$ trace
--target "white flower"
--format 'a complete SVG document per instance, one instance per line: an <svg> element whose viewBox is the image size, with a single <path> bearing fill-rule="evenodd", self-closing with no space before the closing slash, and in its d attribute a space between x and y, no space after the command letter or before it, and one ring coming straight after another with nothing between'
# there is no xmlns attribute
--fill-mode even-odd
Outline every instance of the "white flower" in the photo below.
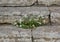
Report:
<svg viewBox="0 0 60 42"><path fill-rule="evenodd" d="M46 22L44 19L43 21L44 25Z"/></svg>
<svg viewBox="0 0 60 42"><path fill-rule="evenodd" d="M41 25L43 23L39 22L37 22Z"/></svg>
<svg viewBox="0 0 60 42"><path fill-rule="evenodd" d="M20 24L23 20L21 19L19 20Z"/></svg>
<svg viewBox="0 0 60 42"><path fill-rule="evenodd" d="M35 27L35 25L31 25L34 27Z"/></svg>
<svg viewBox="0 0 60 42"><path fill-rule="evenodd" d="M41 23L40 23L38 24L43 24Z"/></svg>
<svg viewBox="0 0 60 42"><path fill-rule="evenodd" d="M19 26L22 27L22 25Z"/></svg>

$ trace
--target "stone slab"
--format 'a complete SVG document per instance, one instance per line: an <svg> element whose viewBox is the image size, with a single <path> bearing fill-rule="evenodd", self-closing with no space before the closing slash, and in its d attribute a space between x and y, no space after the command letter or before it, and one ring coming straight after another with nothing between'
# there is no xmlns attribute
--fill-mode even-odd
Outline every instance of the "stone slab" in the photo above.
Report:
<svg viewBox="0 0 60 42"><path fill-rule="evenodd" d="M31 38L21 38L16 41L18 42L32 42Z"/></svg>
<svg viewBox="0 0 60 42"><path fill-rule="evenodd" d="M33 2L34 4L36 0L0 0L0 6L29 6L33 4Z"/></svg>
<svg viewBox="0 0 60 42"><path fill-rule="evenodd" d="M48 7L0 7L0 15L14 15L27 14L35 14L48 15L49 14Z"/></svg>
<svg viewBox="0 0 60 42"><path fill-rule="evenodd" d="M52 24L59 24L60 26L60 7L49 7L49 8L51 12L51 20Z"/></svg>
<svg viewBox="0 0 60 42"><path fill-rule="evenodd" d="M49 6L55 4L60 6L60 0L0 0L0 6L31 6L36 4L36 7L38 3L40 5L43 4L46 6ZM37 3L35 2L38 1Z"/></svg>
<svg viewBox="0 0 60 42"><path fill-rule="evenodd" d="M54 38L60 38L60 26L40 26L42 27L38 27L37 29L34 29L33 33L33 37L35 38L39 38L37 39L41 38L45 38L49 39Z"/></svg>
<svg viewBox="0 0 60 42"><path fill-rule="evenodd" d="M60 26L41 26L35 29L34 28L32 32L31 33L30 29L25 29L19 28L15 26L11 25L0 25L0 41L3 42L3 41L6 42L17 42L15 41L20 42L32 42L31 36L33 35L33 38L34 42L59 42L60 40Z"/></svg>
<svg viewBox="0 0 60 42"><path fill-rule="evenodd" d="M0 23L11 23L20 18L22 17L20 16L23 16L27 14L33 14L38 15L45 16L45 18L48 18L49 13L48 8L46 7L0 7L0 20L1 22ZM50 19L48 19L48 20L49 20Z"/></svg>
<svg viewBox="0 0 60 42"><path fill-rule="evenodd" d="M10 38L14 37L12 38L16 37L20 38L18 37L23 38L27 38L31 37L31 31L29 29L25 29L19 28L15 26L11 25L1 25L0 28L0 37L4 37L7 38L10 37Z"/></svg>
<svg viewBox="0 0 60 42"><path fill-rule="evenodd" d="M46 6L50 6L56 4L54 5L59 5L60 7L60 0L38 0L38 3L39 5L44 4Z"/></svg>
<svg viewBox="0 0 60 42"><path fill-rule="evenodd" d="M37 39L33 41L35 42L55 42L55 40L53 39L45 39L41 38L43 39Z"/></svg>

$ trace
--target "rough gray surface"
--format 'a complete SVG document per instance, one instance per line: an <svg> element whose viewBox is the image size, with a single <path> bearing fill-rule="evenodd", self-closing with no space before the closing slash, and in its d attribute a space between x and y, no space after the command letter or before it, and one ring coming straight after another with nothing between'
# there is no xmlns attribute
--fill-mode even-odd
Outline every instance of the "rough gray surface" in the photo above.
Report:
<svg viewBox="0 0 60 42"><path fill-rule="evenodd" d="M30 29L25 29L19 28L13 25L5 25L7 24L4 25L0 24L0 42L32 42L33 39L33 42L60 42L60 7L40 7L40 5L44 4L44 6L49 6L55 4L60 6L60 0L0 0L0 6L9 6L7 7L0 7L0 23L12 23L16 20L21 18L21 15L23 15L23 16L27 14L33 14L38 15L36 14L43 16L45 16L45 21L47 19L48 22L50 20L50 16L49 18L47 18L50 13L51 17L51 21L48 23L53 22L50 24L55 24L51 26L52 25L47 26L49 25L37 27L36 29L33 29L32 33ZM14 7L15 6L22 6L20 7ZM27 6L33 6L31 7L26 7ZM9 7L10 6L11 6L13 7ZM24 7L22 7L23 5ZM57 24L59 25L56 25Z"/></svg>
<svg viewBox="0 0 60 42"><path fill-rule="evenodd" d="M8 35L12 37L12 36L23 37L31 37L31 31L29 29L25 29L17 28L16 26L10 25L1 25L0 28L0 35L1 37L6 35L7 36Z"/></svg>
<svg viewBox="0 0 60 42"><path fill-rule="evenodd" d="M33 4L36 0L0 0L0 6L29 6Z"/></svg>
<svg viewBox="0 0 60 42"><path fill-rule="evenodd" d="M35 5L40 4L38 5L44 4L45 6L49 6L54 4L59 5L60 5L60 0L0 0L0 6L31 6L37 4ZM38 2L37 3L37 1L38 1Z"/></svg>
<svg viewBox="0 0 60 42"><path fill-rule="evenodd" d="M18 28L18 27L11 25L0 25L0 42L31 42L31 30L27 29Z"/></svg>
<svg viewBox="0 0 60 42"><path fill-rule="evenodd" d="M27 29L18 28L18 27L11 25L0 25L0 42L3 42L1 41L6 42L32 42L32 38L30 37L33 35L33 38L34 42L59 42L60 40L60 26L42 26L35 29L31 32L31 30ZM32 35L31 35L31 34L32 34Z"/></svg>
<svg viewBox="0 0 60 42"><path fill-rule="evenodd" d="M60 0L38 0L38 4L44 4L46 6L50 6L54 4L59 5L60 5Z"/></svg>
<svg viewBox="0 0 60 42"><path fill-rule="evenodd" d="M27 14L35 14L48 15L49 13L48 8L46 7L0 7L0 15L14 15Z"/></svg>
<svg viewBox="0 0 60 42"><path fill-rule="evenodd" d="M14 22L16 20L20 19L22 14L23 16L27 14L33 14L38 15L45 16L45 18L49 17L46 15L49 15L49 12L47 7L0 7L0 23L6 23L4 22L10 23Z"/></svg>
<svg viewBox="0 0 60 42"><path fill-rule="evenodd" d="M51 7L49 8L51 12L51 19L52 23L56 24L60 24L60 7Z"/></svg>
<svg viewBox="0 0 60 42"><path fill-rule="evenodd" d="M59 42L60 40L60 26L43 26L39 27L35 30L33 32L34 42Z"/></svg>
<svg viewBox="0 0 60 42"><path fill-rule="evenodd" d="M60 26L43 26L39 27L35 30L34 29L33 34L34 36L32 37L37 38L60 38Z"/></svg>
<svg viewBox="0 0 60 42"><path fill-rule="evenodd" d="M39 5L40 4L43 4L47 6L49 6L56 3L58 1L54 0L38 0ZM55 3L55 1L56 1L56 2Z"/></svg>

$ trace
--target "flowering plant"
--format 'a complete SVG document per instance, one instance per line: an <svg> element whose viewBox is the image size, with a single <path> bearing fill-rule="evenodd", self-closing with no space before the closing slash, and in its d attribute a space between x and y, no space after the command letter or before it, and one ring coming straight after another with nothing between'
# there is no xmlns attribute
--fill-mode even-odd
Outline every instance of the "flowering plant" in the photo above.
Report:
<svg viewBox="0 0 60 42"><path fill-rule="evenodd" d="M31 14L29 15L25 15L20 18L20 20L16 20L14 23L14 25L15 25L22 28L30 28L28 29L34 28L40 26L47 24L46 23L44 16L36 15Z"/></svg>

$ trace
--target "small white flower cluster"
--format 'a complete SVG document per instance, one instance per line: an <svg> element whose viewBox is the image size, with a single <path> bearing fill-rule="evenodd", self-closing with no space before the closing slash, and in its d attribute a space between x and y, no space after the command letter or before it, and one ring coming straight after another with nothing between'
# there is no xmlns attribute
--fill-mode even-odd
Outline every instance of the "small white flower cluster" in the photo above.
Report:
<svg viewBox="0 0 60 42"><path fill-rule="evenodd" d="M24 19L19 19L20 24L23 20Z"/></svg>
<svg viewBox="0 0 60 42"><path fill-rule="evenodd" d="M21 17L23 18L21 18L14 23L14 25L18 26L16 27L28 28L32 28L40 26L47 23L46 22L46 21L44 16L39 15L27 14L29 15L25 14L25 15Z"/></svg>

